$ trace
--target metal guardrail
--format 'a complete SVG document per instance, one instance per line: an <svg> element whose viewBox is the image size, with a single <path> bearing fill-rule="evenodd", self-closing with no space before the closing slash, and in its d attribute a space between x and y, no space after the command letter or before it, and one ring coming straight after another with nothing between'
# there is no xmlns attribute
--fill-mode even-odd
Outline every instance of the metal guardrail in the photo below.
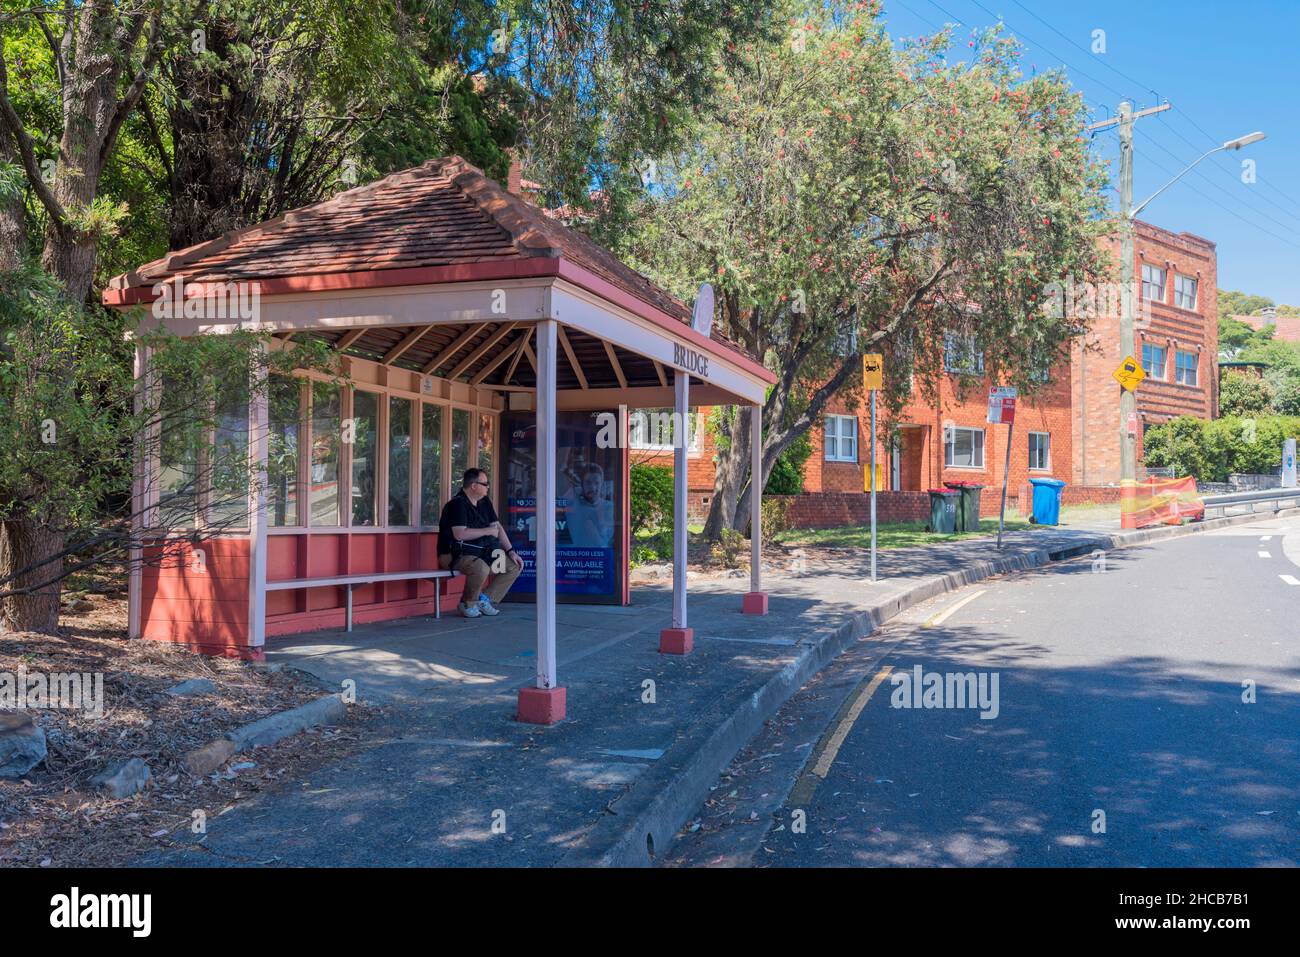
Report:
<svg viewBox="0 0 1300 957"><path fill-rule="evenodd" d="M1300 507L1300 488L1274 488L1261 490L1209 496L1203 497L1207 518L1228 515L1230 509L1243 509L1233 514L1252 513L1258 511L1275 511L1283 507ZM1271 503L1272 508L1260 509L1257 505Z"/></svg>

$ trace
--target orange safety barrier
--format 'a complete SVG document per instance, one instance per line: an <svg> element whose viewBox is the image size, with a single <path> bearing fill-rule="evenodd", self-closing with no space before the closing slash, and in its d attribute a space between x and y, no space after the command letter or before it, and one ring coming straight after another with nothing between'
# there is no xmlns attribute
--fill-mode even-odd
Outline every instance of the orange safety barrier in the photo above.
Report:
<svg viewBox="0 0 1300 957"><path fill-rule="evenodd" d="M1151 478L1141 482L1126 481L1121 484L1121 525L1126 528L1143 528L1161 524L1178 525L1183 519L1202 520L1205 514L1205 505L1196 488L1195 480L1189 477L1171 479Z"/></svg>

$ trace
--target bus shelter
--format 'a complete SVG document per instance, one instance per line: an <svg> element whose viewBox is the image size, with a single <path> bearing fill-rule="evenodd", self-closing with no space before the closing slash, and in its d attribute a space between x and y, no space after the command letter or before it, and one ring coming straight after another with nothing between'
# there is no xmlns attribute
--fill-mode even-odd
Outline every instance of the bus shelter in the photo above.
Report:
<svg viewBox="0 0 1300 957"><path fill-rule="evenodd" d="M547 724L563 718L567 699L556 668L556 601L627 601L628 505L627 422L635 410L670 409L685 423L690 406L760 405L775 377L744 350L692 319L690 308L581 234L491 180L460 157L436 159L316 204L169 255L112 280L102 299L110 308L148 310L141 323L187 337L254 329L273 333L272 349L294 349L295 339L320 338L341 354L346 386L306 370L285 386L298 396L300 415L281 422L269 415L264 391L254 392L244 419L253 474L265 474L272 436L298 451L292 475L274 484L251 482L246 522L211 536L176 560L131 562L130 636L176 642L201 652L261 659L267 637L420 614L438 614L457 603L461 584L437 564L437 516L467 467L482 467L491 478L493 500L527 566L514 590L537 601L536 685L520 691L518 718ZM674 442L674 602L659 639L662 652L685 654L693 647L686 602L686 441ZM157 527L158 504L167 494L168 466L153 452L137 463L133 511L143 551L187 540L174 529ZM738 612L765 614L760 555L760 498L752 500L751 585ZM364 423L365 444L335 441L341 427ZM617 424L614 450L591 442L611 421ZM136 345L136 377L149 377L149 350ZM754 414L751 446L758 475L761 415ZM200 498L194 524L207 521Z"/></svg>

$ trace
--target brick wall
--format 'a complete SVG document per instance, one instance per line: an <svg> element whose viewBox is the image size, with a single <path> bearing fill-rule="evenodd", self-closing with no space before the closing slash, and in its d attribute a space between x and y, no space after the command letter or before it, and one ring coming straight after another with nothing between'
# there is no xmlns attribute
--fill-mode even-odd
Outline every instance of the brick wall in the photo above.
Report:
<svg viewBox="0 0 1300 957"><path fill-rule="evenodd" d="M870 496L859 493L826 492L791 496L770 496L771 500L787 503L787 520L792 528L830 528L848 525L867 524L870 520ZM929 495L924 492L886 492L877 493L877 519L879 523L928 520L929 515Z"/></svg>
<svg viewBox="0 0 1300 957"><path fill-rule="evenodd" d="M1140 309L1135 331L1135 356L1140 362L1144 342L1166 348L1166 381L1148 377L1137 388L1138 459L1141 463L1143 427L1186 414L1208 419L1216 415L1218 394L1217 355L1217 255L1214 243L1188 233L1177 234L1140 221L1135 228L1135 278L1140 285L1143 263L1166 269L1164 300L1149 303L1150 320L1143 320ZM1117 313L1094 317L1084 342L1076 344L1072 354L1074 455L1070 477L1077 485L1102 485L1120 481L1120 431L1127 424L1119 422L1119 386L1110 375L1123 359L1119 347L1119 318ZM1177 273L1198 279L1196 310L1185 310L1174 305L1174 286ZM1175 352L1181 350L1198 354L1197 384L1193 386L1175 383ZM1110 243L1116 262L1114 277L1118 283L1118 238Z"/></svg>

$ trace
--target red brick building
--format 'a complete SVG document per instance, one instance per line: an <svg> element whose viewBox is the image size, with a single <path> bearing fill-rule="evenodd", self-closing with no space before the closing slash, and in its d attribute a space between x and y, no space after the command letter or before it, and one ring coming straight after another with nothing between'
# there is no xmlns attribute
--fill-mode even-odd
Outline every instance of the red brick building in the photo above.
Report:
<svg viewBox="0 0 1300 957"><path fill-rule="evenodd" d="M1217 259L1215 243L1189 233L1175 233L1139 220L1135 232L1135 279L1138 289L1135 356L1148 374L1136 391L1138 462L1142 460L1142 435L1147 428L1183 414L1213 419L1218 408ZM1120 479L1120 433L1130 425L1119 421L1119 384L1110 376L1124 358L1120 352L1118 310L1107 310L1092 319L1090 333L1072 352L1073 466L1070 478L1076 486L1114 485ZM1118 238L1112 242L1112 252L1118 257Z"/></svg>
<svg viewBox="0 0 1300 957"><path fill-rule="evenodd" d="M1138 462L1144 428L1184 414L1213 419L1218 408L1217 261L1216 244L1189 233L1175 233L1139 220L1135 230L1135 278L1138 288L1135 354L1148 374L1137 390ZM1117 282L1110 297L1101 291L1086 343L1075 344L1070 362L1059 367L1033 401L1019 402L1011 449L1008 513L1019 505L1032 477L1053 477L1068 481L1065 501L1118 501L1113 489L1119 481L1119 384L1110 376L1120 363ZM987 424L988 380L960 392L955 368L940 383L937 408L916 394L891 424L881 410L877 456L880 490L912 494L886 496L878 503L881 520L921 519L928 515L926 490L953 481L979 482L989 487L982 500L984 515L996 513L1006 459L1007 427ZM810 436L814 449L803 470L805 495L794 506L795 525L831 525L864 520L867 506L863 492L869 454L869 401L834 398ZM713 443L704 433L689 453L692 514L705 512L714 487ZM641 451L632 459L672 466L669 452ZM969 355L967 368L982 369L982 356ZM1113 256L1119 253L1118 239L1111 242ZM897 442L886 445L892 430Z"/></svg>

